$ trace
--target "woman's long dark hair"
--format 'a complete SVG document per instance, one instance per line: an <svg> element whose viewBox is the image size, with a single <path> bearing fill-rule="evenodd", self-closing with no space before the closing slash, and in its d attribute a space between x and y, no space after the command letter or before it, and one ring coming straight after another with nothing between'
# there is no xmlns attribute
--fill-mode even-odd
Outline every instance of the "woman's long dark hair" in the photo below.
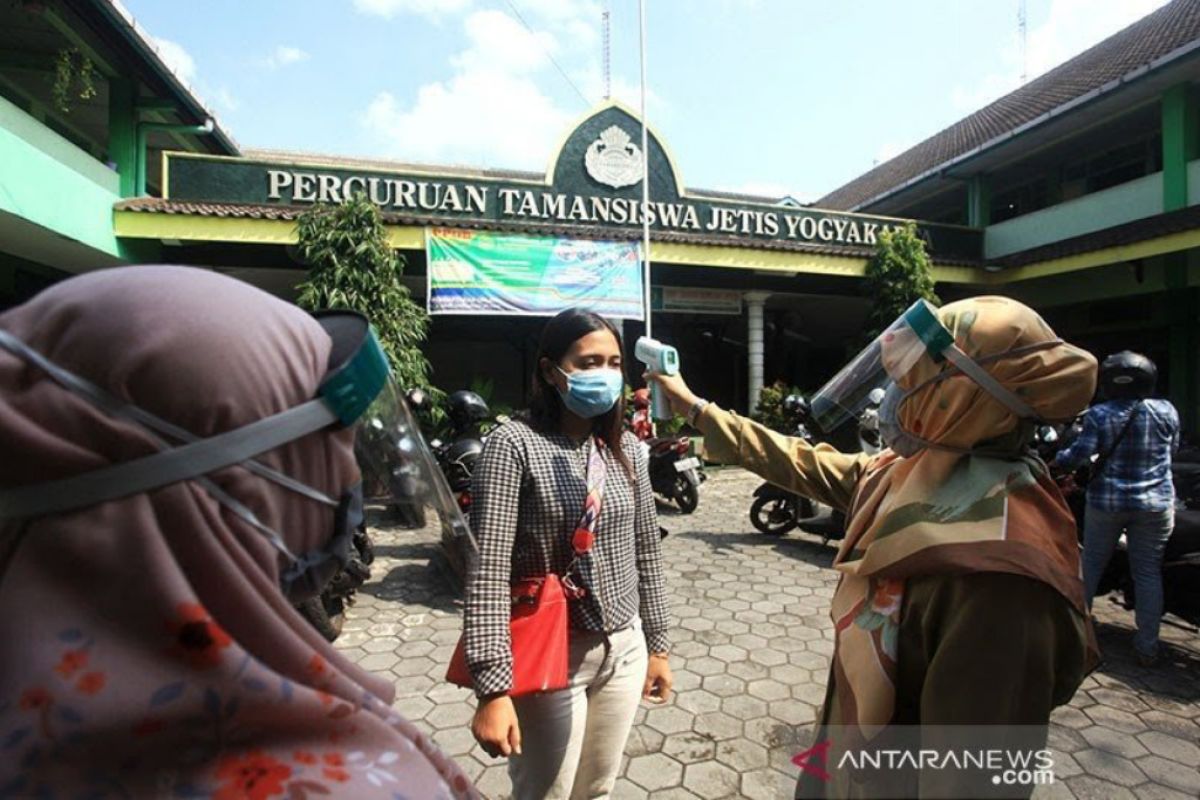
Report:
<svg viewBox="0 0 1200 800"><path fill-rule="evenodd" d="M554 364L559 364L576 341L590 333L605 331L612 333L620 348L622 342L620 334L615 326L600 315L574 307L558 314L544 327L539 344L532 379L532 393L528 421L535 429L545 432L557 432L561 430L561 422L565 408L557 388L545 379L542 367L543 358ZM594 420L593 433L605 443L617 457L629 476L633 476L632 465L622 446L625 414L625 400L623 394L612 409Z"/></svg>

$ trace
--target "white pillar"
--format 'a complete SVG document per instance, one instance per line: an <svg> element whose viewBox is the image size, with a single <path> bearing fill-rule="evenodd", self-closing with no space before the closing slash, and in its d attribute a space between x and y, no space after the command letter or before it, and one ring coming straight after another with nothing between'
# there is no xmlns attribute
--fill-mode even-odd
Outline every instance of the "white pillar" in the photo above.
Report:
<svg viewBox="0 0 1200 800"><path fill-rule="evenodd" d="M747 341L748 359L748 367L749 413L753 414L757 408L764 380L764 305L771 293L765 292L748 292L743 296L747 305L748 321L748 337Z"/></svg>

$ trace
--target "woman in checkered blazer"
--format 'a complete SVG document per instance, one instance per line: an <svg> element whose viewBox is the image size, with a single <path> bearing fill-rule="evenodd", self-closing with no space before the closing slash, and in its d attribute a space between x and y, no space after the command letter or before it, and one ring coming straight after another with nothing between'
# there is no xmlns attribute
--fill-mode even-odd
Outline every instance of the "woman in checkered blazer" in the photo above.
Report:
<svg viewBox="0 0 1200 800"><path fill-rule="evenodd" d="M497 429L488 439L474 477L471 523L479 543L479 557L468 575L465 623L466 653L479 703L472 727L477 740L492 756L508 756L514 798L608 797L618 774L622 755L640 699L665 703L673 683L667 655L669 615L665 594L659 532L644 450L633 435L624 431L624 384L620 338L614 325L596 314L573 309L556 316L544 329L533 376L533 398L529 414ZM567 689L511 698L512 656L509 634L510 584L524 578L565 573L575 556L571 541L588 497L588 462L597 446L606 477L593 547L578 560L569 577L585 591L570 603L570 675Z"/></svg>

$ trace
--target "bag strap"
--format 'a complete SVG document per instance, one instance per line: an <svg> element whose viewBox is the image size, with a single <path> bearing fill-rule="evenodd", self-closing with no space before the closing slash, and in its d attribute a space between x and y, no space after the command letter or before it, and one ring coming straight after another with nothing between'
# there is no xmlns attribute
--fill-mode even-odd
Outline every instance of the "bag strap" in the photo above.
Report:
<svg viewBox="0 0 1200 800"><path fill-rule="evenodd" d="M593 438L587 463L586 474L587 493L581 517L572 537L572 546L576 558L582 557L591 550L595 542L595 532L601 510L607 474L607 466L604 456L604 443L598 438Z"/></svg>
<svg viewBox="0 0 1200 800"><path fill-rule="evenodd" d="M1144 406L1141 400L1136 407L1131 411L1117 436L1110 447L1097 460L1093 467L1092 476L1095 477L1101 474L1107 463L1116 450L1129 428L1135 415Z"/></svg>

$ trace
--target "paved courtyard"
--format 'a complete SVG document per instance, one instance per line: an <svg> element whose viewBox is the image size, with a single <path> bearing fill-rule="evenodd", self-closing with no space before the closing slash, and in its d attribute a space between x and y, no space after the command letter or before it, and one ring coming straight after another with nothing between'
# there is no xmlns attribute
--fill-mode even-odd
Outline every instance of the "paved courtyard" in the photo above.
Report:
<svg viewBox="0 0 1200 800"><path fill-rule="evenodd" d="M738 470L716 471L702 489L699 511L686 517L661 508L663 524L672 532L663 547L675 620L673 659L677 693L670 705L640 709L616 798L790 798L797 772L790 759L811 742L809 728L822 697L833 638L827 611L837 576L828 568L834 551L811 536L794 533L776 541L753 532L747 516L756 479ZM1058 783L1037 790L1035 798L1200 798L1200 643L1195 632L1165 625L1167 656L1155 669L1138 668L1129 647L1133 614L1106 600L1096 603L1106 666L1087 679L1071 704L1056 712L1051 737ZM510 789L504 762L488 758L474 742L468 727L474 705L470 692L444 683L443 675L461 628L460 600L429 562L437 550L436 532L378 529L374 577L350 612L338 646L367 669L389 677L398 687L397 709L424 729L459 763L488 798L507 798Z"/></svg>

